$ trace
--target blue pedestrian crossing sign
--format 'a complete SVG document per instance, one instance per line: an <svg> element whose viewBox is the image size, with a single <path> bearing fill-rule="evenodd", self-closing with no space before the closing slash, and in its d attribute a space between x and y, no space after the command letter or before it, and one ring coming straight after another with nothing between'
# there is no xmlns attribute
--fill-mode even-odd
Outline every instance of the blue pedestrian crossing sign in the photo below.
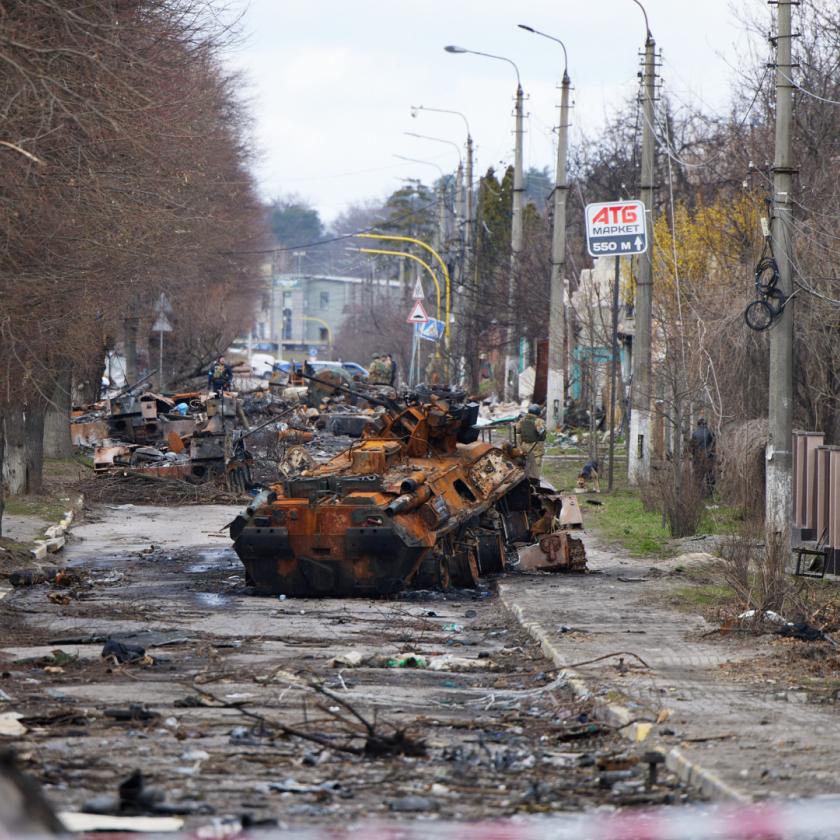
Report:
<svg viewBox="0 0 840 840"><path fill-rule="evenodd" d="M431 341L438 341L443 337L444 331L444 322L430 317L425 323L416 325L415 330L419 338Z"/></svg>

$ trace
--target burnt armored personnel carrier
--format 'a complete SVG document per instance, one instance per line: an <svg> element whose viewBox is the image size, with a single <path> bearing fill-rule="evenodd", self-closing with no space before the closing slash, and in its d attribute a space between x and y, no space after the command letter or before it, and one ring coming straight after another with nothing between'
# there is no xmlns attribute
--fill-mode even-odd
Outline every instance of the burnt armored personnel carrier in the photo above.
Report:
<svg viewBox="0 0 840 840"><path fill-rule="evenodd" d="M372 429L357 443L328 462L262 491L229 528L235 550L245 566L247 581L260 594L300 596L363 596L392 594L407 587L475 586L481 575L502 572L508 562L518 563L517 546L531 546L531 564L535 540L548 568L576 570L585 567L583 544L557 524L563 520L562 501L550 488L530 483L523 468L524 454L507 442L500 445L479 441L475 426L479 405L463 401L463 394L440 390L408 394L404 401L377 400L387 407L378 428Z"/></svg>

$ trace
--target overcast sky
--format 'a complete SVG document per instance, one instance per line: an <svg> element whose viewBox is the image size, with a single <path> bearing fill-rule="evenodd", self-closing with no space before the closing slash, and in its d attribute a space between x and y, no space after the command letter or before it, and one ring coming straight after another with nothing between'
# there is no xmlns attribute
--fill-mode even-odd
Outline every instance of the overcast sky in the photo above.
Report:
<svg viewBox="0 0 840 840"><path fill-rule="evenodd" d="M399 161L394 155L425 159L449 171L457 165L456 148L403 135L410 130L464 144L465 128L459 117L429 113L411 117L410 105L458 110L467 116L477 148L476 177L489 166L512 160L515 71L507 63L476 56L444 53L447 43L505 56L518 64L526 97L525 165L554 169L554 138L562 63L561 46L516 28L522 22L566 41L574 103L572 139L600 130L606 115L637 91L638 53L644 41L644 20L633 0L410 0L233 0L242 10L243 42L229 52L229 61L244 73L259 154L256 171L264 198L296 193L316 206L327 222L352 202L389 195L408 176L431 181L439 175L432 166ZM706 109L726 110L737 65L747 52L747 34L731 10L732 0L644 0L654 37L663 54L662 73L667 90L678 101L703 104ZM736 6L749 8L770 20L765 2L742 0Z"/></svg>

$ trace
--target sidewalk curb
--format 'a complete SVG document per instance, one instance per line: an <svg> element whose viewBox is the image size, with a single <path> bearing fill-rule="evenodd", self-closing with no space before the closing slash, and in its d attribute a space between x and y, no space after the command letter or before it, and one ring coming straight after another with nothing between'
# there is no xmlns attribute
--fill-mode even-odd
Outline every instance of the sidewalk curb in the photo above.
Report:
<svg viewBox="0 0 840 840"><path fill-rule="evenodd" d="M56 553L62 550L66 543L66 539L74 520L83 507L85 498L81 494L71 501L69 508L58 523L50 526L45 531L45 538L34 540L35 547L30 551L36 560L44 560L48 554Z"/></svg>
<svg viewBox="0 0 840 840"><path fill-rule="evenodd" d="M498 593L502 605L540 647L545 656L552 661L555 666L566 674L569 686L579 699L592 700L600 709L606 723L620 729L622 736L634 742L644 741L653 727L647 723L632 723L633 717L631 710L624 706L604 700L594 695L580 675L565 666L563 656L557 648L545 628L539 622L527 620L525 609L517 602L504 583L498 583ZM722 780L716 773L687 757L680 747L673 747L666 751L666 766L685 784L713 799L741 802L751 802L752 797Z"/></svg>

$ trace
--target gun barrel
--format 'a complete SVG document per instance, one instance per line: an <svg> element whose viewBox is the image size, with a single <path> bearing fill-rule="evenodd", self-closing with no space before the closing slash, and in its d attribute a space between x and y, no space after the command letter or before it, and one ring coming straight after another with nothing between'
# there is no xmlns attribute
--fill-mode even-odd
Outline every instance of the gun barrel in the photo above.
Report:
<svg viewBox="0 0 840 840"><path fill-rule="evenodd" d="M119 398L119 397L129 393L157 373L159 369L155 369L130 385L128 384L124 386L117 393L113 398Z"/></svg>
<svg viewBox="0 0 840 840"><path fill-rule="evenodd" d="M399 411L400 407L395 401L387 398L378 397L353 389L346 385L342 384L335 384L319 379L317 375L314 376L301 372L295 373L305 379L315 381L324 386L358 397L376 405L379 405L393 411Z"/></svg>

